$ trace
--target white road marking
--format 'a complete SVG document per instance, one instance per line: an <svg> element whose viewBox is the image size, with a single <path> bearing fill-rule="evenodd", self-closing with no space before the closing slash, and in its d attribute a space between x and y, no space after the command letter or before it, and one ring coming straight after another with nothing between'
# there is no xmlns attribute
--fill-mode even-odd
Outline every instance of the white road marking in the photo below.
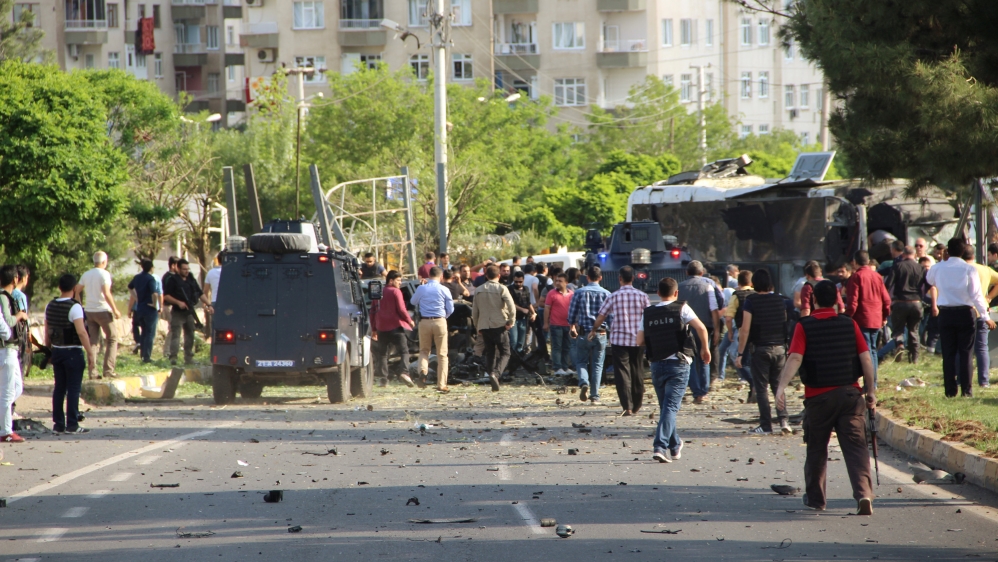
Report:
<svg viewBox="0 0 998 562"><path fill-rule="evenodd" d="M114 482L123 482L128 480L135 473L116 473L107 480Z"/></svg>
<svg viewBox="0 0 998 562"><path fill-rule="evenodd" d="M512 434L507 433L502 435L498 445L503 446L508 446L512 445L513 438Z"/></svg>
<svg viewBox="0 0 998 562"><path fill-rule="evenodd" d="M912 479L912 474L897 469L885 463L879 467L881 474L898 483L906 485L902 488L906 491L911 490L921 495L938 501L942 499L955 496L962 500L959 493L958 486L939 486L928 484L916 484ZM963 512L970 512L998 524L998 516L993 508L985 505L971 504L961 504L958 505Z"/></svg>
<svg viewBox="0 0 998 562"><path fill-rule="evenodd" d="M149 456L141 458L135 461L135 465L148 465L153 463L162 457L154 455L153 456Z"/></svg>
<svg viewBox="0 0 998 562"><path fill-rule="evenodd" d="M505 463L500 463L498 466L498 475L500 480L511 480L511 473L507 464Z"/></svg>
<svg viewBox="0 0 998 562"><path fill-rule="evenodd" d="M44 542L53 542L58 540L69 530L65 528L51 528L43 531L37 542L43 543Z"/></svg>
<svg viewBox="0 0 998 562"><path fill-rule="evenodd" d="M519 503L511 505L520 515L524 522L524 524L531 528L531 531L535 534L545 534L544 530L541 527L539 521L529 508L528 506L523 503Z"/></svg>
<svg viewBox="0 0 998 562"><path fill-rule="evenodd" d="M64 518L78 518L83 516L89 509L89 507L72 507L67 510L62 516Z"/></svg>
<svg viewBox="0 0 998 562"><path fill-rule="evenodd" d="M145 446L92 464L56 478L49 482L19 493L8 498L8 504L16 502L20 500L49 490L100 469L163 447L168 447L177 443L211 434L214 430L237 425L242 422L234 421L218 425L214 429L204 430L183 435L173 439L154 443Z"/></svg>
<svg viewBox="0 0 998 562"><path fill-rule="evenodd" d="M100 499L106 495L111 491L108 490L97 490L92 493L87 495L87 498L92 499Z"/></svg>

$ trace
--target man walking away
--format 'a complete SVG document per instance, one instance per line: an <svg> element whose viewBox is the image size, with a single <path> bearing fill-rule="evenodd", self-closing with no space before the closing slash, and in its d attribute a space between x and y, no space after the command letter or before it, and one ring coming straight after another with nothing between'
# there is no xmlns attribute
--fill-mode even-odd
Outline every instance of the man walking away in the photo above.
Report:
<svg viewBox="0 0 998 562"><path fill-rule="evenodd" d="M881 329L885 326L890 315L891 299L885 287L883 278L871 267L869 253L861 250L854 255L853 266L854 272L847 285L846 314L855 320L866 338L868 350L878 349L877 340ZM874 373L874 386L876 386L878 363L875 353L871 353Z"/></svg>
<svg viewBox="0 0 998 562"><path fill-rule="evenodd" d="M115 369L118 343L119 339L118 328L114 321L120 318L111 290L112 280L110 273L106 270L108 263L108 258L105 252L99 251L92 255L95 267L82 274L75 291L75 299L80 300L81 293L85 295L84 310L87 318L88 332L91 345L97 346L102 330L105 338L105 354L103 362L103 377L111 378L116 376ZM92 371L88 378L95 378ZM96 349L91 352L96 356Z"/></svg>
<svg viewBox="0 0 998 562"><path fill-rule="evenodd" d="M190 273L190 266L188 260L180 259L177 264L177 274L170 277L164 289L164 301L172 305L169 337L170 345L170 351L169 358L172 365L176 365L178 356L181 331L184 337L184 359L185 365L193 365L195 331L197 322L195 306L201 301L208 313L212 312L212 307L203 294L197 282Z"/></svg>
<svg viewBox="0 0 998 562"><path fill-rule="evenodd" d="M725 353L730 349L729 354L734 365L738 357L737 352L739 344L739 331L743 323L743 312L745 299L755 291L752 285L752 271L744 270L739 272L737 281L738 286L730 298L724 314L728 330L727 336L718 349L718 353ZM749 383L750 388L746 403L755 403L755 396L752 381L751 370L747 365L740 368L736 367L741 379ZM721 365L724 369L725 362L722 357Z"/></svg>
<svg viewBox="0 0 998 562"><path fill-rule="evenodd" d="M165 287L169 278L177 274L177 262L181 259L175 256L171 256L168 260L168 269L162 276L160 284L161 289ZM160 310L160 318L166 322L169 327L171 320L171 307L166 306L165 299ZM169 337L164 338L163 356L168 357L170 353L170 342Z"/></svg>
<svg viewBox="0 0 998 562"><path fill-rule="evenodd" d="M637 340L639 346L644 346L651 365L652 379L658 400L660 411L659 421L653 443L653 459L665 463L680 459L683 442L677 433L676 420L688 382L693 352L693 343L690 328L699 333L701 341L708 341L706 328L693 311L685 302L677 300L677 282L669 277L659 281L658 291L661 301L658 305L646 308L643 314ZM710 350L703 346L700 351L701 362L710 363Z"/></svg>
<svg viewBox="0 0 998 562"><path fill-rule="evenodd" d="M141 262L142 272L134 276L127 287L133 291L132 299L129 303L129 316L133 317L133 323L137 326L139 337L140 355L143 363L151 363L151 355L157 327L162 296L157 280L151 273L153 266L153 261L144 258Z"/></svg>
<svg viewBox="0 0 998 562"><path fill-rule="evenodd" d="M413 388L414 384L407 372L409 364L408 337L406 332L414 328L414 322L406 309L401 289L401 276L398 271L392 270L387 273L385 286L381 299L372 301L371 312L371 327L374 334L373 338L377 344L375 356L375 375L381 382L382 386L386 386L389 377L388 360L395 352L400 355L403 371L398 377L408 386Z"/></svg>
<svg viewBox="0 0 998 562"><path fill-rule="evenodd" d="M568 319L568 310L574 293L567 288L567 276L563 273L559 273L554 279L554 290L548 291L545 299L544 320L544 329L550 332L553 364L555 370L554 376L574 375L573 364L571 354L572 344Z"/></svg>
<svg viewBox="0 0 998 562"><path fill-rule="evenodd" d="M450 291L441 284L442 270L434 265L427 273L428 277L426 283L417 288L410 301L419 313L420 319L418 328L419 346L419 367L420 378L418 383L421 388L425 387L428 369L430 351L436 346L437 353L437 389L442 392L449 392L447 385L449 363L448 354L448 335L447 318L453 313L454 305ZM476 291L476 300L480 293Z"/></svg>
<svg viewBox="0 0 998 562"><path fill-rule="evenodd" d="M509 333L510 344L512 349L522 353L525 347L528 324L536 318L536 314L530 302L530 293L524 282L524 273L516 270L513 274L513 281L509 288L516 312L516 318L514 324Z"/></svg>
<svg viewBox="0 0 998 562"><path fill-rule="evenodd" d="M696 340L697 349L716 347L720 342L720 319L722 303L719 297L720 292L712 281L704 276L706 270L700 261L695 260L690 262L687 268L688 279L680 283L678 287L678 298L688 304L694 311L699 319L707 328L709 338L704 341ZM700 361L699 357L694 356L689 382L695 404L702 404L710 389L710 364Z"/></svg>
<svg viewBox="0 0 998 562"><path fill-rule="evenodd" d="M796 372L803 365L801 377L805 388L803 431L806 445L804 506L823 511L826 505L826 471L830 433L835 430L857 504L857 515L873 515L873 495L869 456L867 448L865 410L876 406L871 353L866 344L866 339L855 321L834 311L836 287L829 281L820 281L814 288L817 308L810 317L802 318L796 328L791 344L789 357L782 371L776 391L776 408L786 410L786 389ZM857 381L862 375L865 383L866 398Z"/></svg>
<svg viewBox="0 0 998 562"><path fill-rule="evenodd" d="M16 332L16 326L18 322L27 320L27 313L23 311L16 311L16 304L11 294L17 278L15 265L5 265L0 270L0 321L0 442L21 442L25 440L13 431L13 416L12 405L23 392L23 384L18 356L20 344Z"/></svg>
<svg viewBox="0 0 998 562"><path fill-rule="evenodd" d="M642 362L641 354L642 348L637 345L637 334L641 327L641 318L649 303L647 295L633 287L634 269L628 265L619 269L619 281L620 289L609 296L600 309L593 328L588 332L587 339L592 340L597 337L597 329L612 313L613 317L609 340L613 362L616 388L624 416L635 414L641 409L644 391Z"/></svg>
<svg viewBox="0 0 998 562"><path fill-rule="evenodd" d="M925 275L920 286L920 293L922 297L924 325L924 348L928 353L938 354L937 347L939 340L939 310L937 304L937 299L938 293L937 289L929 284L926 278L928 272L932 265L930 257L923 257L918 259L919 266L921 267Z"/></svg>
<svg viewBox="0 0 998 562"><path fill-rule="evenodd" d="M53 432L85 433L89 430L79 427L79 402L84 370L87 365L92 370L95 365L95 357L91 347L85 324L85 317L83 308L73 297L77 280L72 274L65 274L59 280L60 297L50 302L45 309L45 321L44 342L52 351L51 361L54 374L53 409Z"/></svg>
<svg viewBox="0 0 998 562"><path fill-rule="evenodd" d="M975 356L976 357L978 385L983 388L989 388L989 375L990 363L988 339L990 330L986 322L991 316L987 315L976 318ZM998 295L998 272L986 265L975 263L975 247L968 244L963 256L964 260L976 269L980 277L981 289L985 296L985 301L990 304Z"/></svg>
<svg viewBox="0 0 998 562"><path fill-rule="evenodd" d="M433 267L435 267L435 263L434 263L436 256L434 252L431 251L424 254L425 263L418 269L418 277L424 281L431 278L430 272Z"/></svg>
<svg viewBox="0 0 998 562"><path fill-rule="evenodd" d="M485 360L493 392L500 390L499 379L510 357L509 329L513 326L516 318L516 307L508 289L498 282L499 276L499 269L493 265L486 268L487 282L480 287L473 302L472 320L485 346Z"/></svg>
<svg viewBox="0 0 998 562"><path fill-rule="evenodd" d="M962 238L952 238L947 245L947 258L929 269L926 277L929 284L937 289L937 304L939 311L939 327L943 360L944 389L946 397L955 397L959 386L962 396L973 397L973 390L971 372L971 358L973 354L977 317L983 317L989 329L995 329L995 323L988 317L988 308L981 290L980 277L976 269L962 259L967 245Z"/></svg>
<svg viewBox="0 0 998 562"><path fill-rule="evenodd" d="M891 301L891 328L894 341L903 344L908 353L909 363L916 363L918 359L919 329L923 314L921 288L925 278L925 269L915 261L915 249L907 245L897 259L886 281ZM907 341L903 340L907 329Z"/></svg>
<svg viewBox="0 0 998 562"><path fill-rule="evenodd" d="M743 309L743 321L739 334L739 346L736 367L742 367L745 362L750 361L754 388L760 414L760 425L750 432L757 434L773 434L769 394L770 388L775 395L779 375L785 363L786 353L787 321L794 310L793 300L773 292L774 287L769 269L761 268L753 274L755 293L747 296ZM788 424L788 414L785 408L777 407L777 414L782 434L793 434Z"/></svg>
<svg viewBox="0 0 998 562"><path fill-rule="evenodd" d="M580 398L584 403L588 398L593 405L600 404L599 388L601 384L603 367L607 342L607 328L612 320L612 315L607 316L605 325L594 324L601 308L611 294L598 284L602 279L600 267L594 265L589 267L586 273L587 284L574 292L569 308L568 318L570 325L570 336L575 338L574 354L580 389ZM584 337L594 331L595 338Z"/></svg>

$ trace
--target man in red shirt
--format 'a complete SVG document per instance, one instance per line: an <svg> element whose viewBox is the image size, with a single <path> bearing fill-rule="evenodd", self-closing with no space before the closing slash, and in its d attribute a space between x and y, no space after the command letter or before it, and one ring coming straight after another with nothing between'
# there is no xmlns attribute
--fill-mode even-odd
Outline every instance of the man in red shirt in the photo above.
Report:
<svg viewBox="0 0 998 562"><path fill-rule="evenodd" d="M397 270L387 272L386 283L381 300L372 300L370 319L375 345L373 347L375 374L382 386L386 386L388 378L388 360L393 350L400 355L403 369L399 377L407 386L413 387L414 383L407 372L409 364L408 341L407 331L411 331L415 324L407 311L401 289L401 276Z"/></svg>
<svg viewBox="0 0 998 562"><path fill-rule="evenodd" d="M803 317L809 316L816 308L813 296L813 287L819 282L824 279L822 276L822 269L820 265L817 261L810 261L805 266L804 271L806 280L800 292L801 297L800 316ZM837 312L845 312L845 305L840 296L836 304L835 308Z"/></svg>
<svg viewBox="0 0 998 562"><path fill-rule="evenodd" d="M853 265L854 272L849 279L847 287L846 312L859 326L867 343L867 348L871 350L875 388L878 365L876 353L877 347L877 339L881 329L885 326L890 316L891 299L888 293L882 276L869 266L870 260L868 252L859 250L854 256Z"/></svg>
<svg viewBox="0 0 998 562"><path fill-rule="evenodd" d="M564 273L560 273L555 277L554 285L556 290L548 292L545 300L544 315L544 330L549 331L552 349L552 361L556 376L572 375L574 380L575 372L573 368L574 363L571 357L572 343L570 337L570 325L568 321L568 310L574 292L567 288L567 277Z"/></svg>
<svg viewBox="0 0 998 562"><path fill-rule="evenodd" d="M435 262L436 256L434 252L430 251L424 254L425 263L419 268L417 273L419 278L424 281L429 278L429 273L431 268L435 266Z"/></svg>
<svg viewBox="0 0 998 562"><path fill-rule="evenodd" d="M858 323L846 316L836 314L833 308L838 290L832 282L824 280L813 286L817 308L809 317L802 318L796 327L786 363L780 377L776 393L777 409L786 407L786 388L800 367L805 366L801 376L805 389L803 429L806 446L806 458L804 467L806 491L802 502L812 509L825 510L826 471L831 431L836 432L860 515L872 515L872 481L866 437L865 410L876 405L872 356ZM867 393L864 400L858 381L862 375Z"/></svg>

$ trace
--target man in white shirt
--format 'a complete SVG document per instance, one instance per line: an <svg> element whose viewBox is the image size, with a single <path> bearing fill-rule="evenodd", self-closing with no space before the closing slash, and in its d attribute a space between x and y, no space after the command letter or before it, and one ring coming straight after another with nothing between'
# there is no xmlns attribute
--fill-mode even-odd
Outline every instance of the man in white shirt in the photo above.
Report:
<svg viewBox="0 0 998 562"><path fill-rule="evenodd" d="M946 259L930 268L926 277L927 282L938 290L937 301L943 368L945 396L955 398L959 384L962 396L973 397L971 369L975 338L977 317L987 318L986 323L989 329L995 329L996 325L989 317L988 305L981 290L980 277L976 268L962 259L967 243L961 238L954 238L948 241Z"/></svg>
<svg viewBox="0 0 998 562"><path fill-rule="evenodd" d="M214 266L206 275L202 288L204 295L210 299L210 303L213 308L217 300L222 264L225 257L225 250L221 250L216 256L214 262ZM213 333L213 314L205 311L204 333L209 342Z"/></svg>
<svg viewBox="0 0 998 562"><path fill-rule="evenodd" d="M90 342L92 346L98 345L101 330L104 334L106 347L103 363L103 377L116 377L115 369L119 336L115 321L121 316L116 307L111 290L112 278L107 270L108 258L105 252L99 251L92 255L95 267L82 275L75 289L75 299L81 301L81 294L85 295L84 311L87 317L87 323ZM95 378L92 368L89 373L89 379ZM96 356L96 350L92 351Z"/></svg>
<svg viewBox="0 0 998 562"><path fill-rule="evenodd" d="M51 350L51 360L54 376L53 403L53 430L57 433L86 433L89 431L79 426L79 401L84 370L88 366L93 371L95 362L86 328L83 307L73 298L76 279L72 274L66 274L59 279L60 296L48 304L45 311L45 325L44 342Z"/></svg>

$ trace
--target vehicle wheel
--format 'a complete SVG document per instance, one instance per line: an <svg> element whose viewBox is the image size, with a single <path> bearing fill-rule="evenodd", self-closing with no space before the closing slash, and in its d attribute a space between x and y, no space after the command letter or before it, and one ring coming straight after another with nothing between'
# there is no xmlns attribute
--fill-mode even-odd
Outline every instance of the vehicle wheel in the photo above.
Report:
<svg viewBox="0 0 998 562"><path fill-rule="evenodd" d="M329 401L333 404L344 403L350 398L349 391L351 367L348 354L344 354L344 356L338 367L327 374L327 393Z"/></svg>
<svg viewBox="0 0 998 562"><path fill-rule="evenodd" d="M258 399L262 394L264 387L264 385L260 383L241 383L239 386L239 393L242 398L249 399Z"/></svg>
<svg viewBox="0 0 998 562"><path fill-rule="evenodd" d="M367 367L360 367L353 369L351 379L351 393L353 397L360 398L365 398L373 396L373 363L369 361Z"/></svg>
<svg viewBox="0 0 998 562"><path fill-rule="evenodd" d="M214 402L219 405L228 404L233 402L235 398L235 386L234 382L235 374L232 368L213 365L212 376L212 386Z"/></svg>

